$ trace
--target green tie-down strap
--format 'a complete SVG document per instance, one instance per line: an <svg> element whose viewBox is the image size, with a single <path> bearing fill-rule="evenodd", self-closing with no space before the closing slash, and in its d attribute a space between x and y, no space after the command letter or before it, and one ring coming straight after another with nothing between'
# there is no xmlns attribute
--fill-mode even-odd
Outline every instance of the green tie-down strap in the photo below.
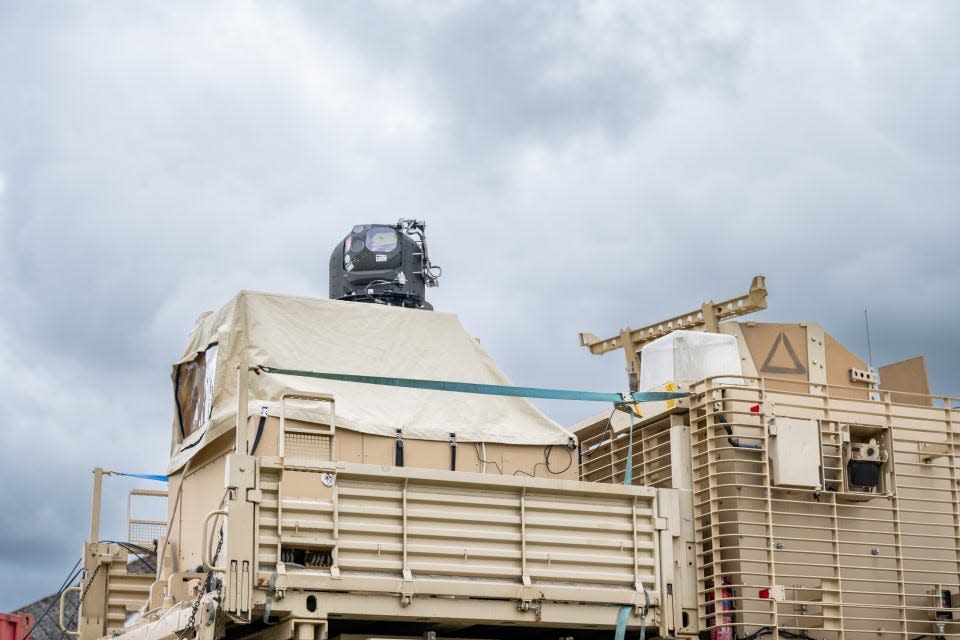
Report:
<svg viewBox="0 0 960 640"><path fill-rule="evenodd" d="M690 394L675 392L631 392L629 399L625 394L528 387L419 379L359 375L287 369L262 365L259 370L269 373L307 377L357 383L453 392L515 397L621 403L631 399L636 402L663 401L684 398Z"/></svg>

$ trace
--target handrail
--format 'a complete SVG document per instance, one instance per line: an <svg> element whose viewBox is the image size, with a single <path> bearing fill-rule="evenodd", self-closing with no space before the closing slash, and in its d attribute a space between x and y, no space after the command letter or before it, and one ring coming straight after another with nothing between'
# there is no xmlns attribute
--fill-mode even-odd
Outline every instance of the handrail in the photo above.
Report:
<svg viewBox="0 0 960 640"><path fill-rule="evenodd" d="M68 593L73 592L82 592L81 586L77 585L78 586L69 587L61 592L59 602L59 617L58 621L60 629L66 635L75 637L79 636L79 630L73 631L66 629L64 620L65 600ZM78 605L78 612L79 610L79 603Z"/></svg>
<svg viewBox="0 0 960 640"><path fill-rule="evenodd" d="M336 427L335 400L333 395L320 393L308 393L293 392L282 394L280 400L280 420L278 436L278 454L282 459L285 455L285 441L286 427L285 408L287 399L296 400L307 400L319 402L328 402L330 405L330 419L329 432L320 432L330 436L330 460L335 460L335 431Z"/></svg>
<svg viewBox="0 0 960 640"><path fill-rule="evenodd" d="M222 515L225 519L229 513L225 510L213 510L207 514L203 521L201 544L202 544L201 553L201 558L204 569L208 571L221 572L225 572L227 568L213 566L209 557L210 545L211 540L208 540L208 527L211 518L217 515Z"/></svg>

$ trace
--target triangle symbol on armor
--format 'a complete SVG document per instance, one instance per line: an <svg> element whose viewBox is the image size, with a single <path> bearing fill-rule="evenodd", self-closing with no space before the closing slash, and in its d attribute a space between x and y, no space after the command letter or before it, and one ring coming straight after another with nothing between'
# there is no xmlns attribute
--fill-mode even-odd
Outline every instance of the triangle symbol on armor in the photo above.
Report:
<svg viewBox="0 0 960 640"><path fill-rule="evenodd" d="M772 346L760 370L767 373L806 374L806 369L798 358L794 349L783 331L781 331ZM787 359L778 353L778 350L782 348L786 353ZM790 362L785 362L788 358Z"/></svg>

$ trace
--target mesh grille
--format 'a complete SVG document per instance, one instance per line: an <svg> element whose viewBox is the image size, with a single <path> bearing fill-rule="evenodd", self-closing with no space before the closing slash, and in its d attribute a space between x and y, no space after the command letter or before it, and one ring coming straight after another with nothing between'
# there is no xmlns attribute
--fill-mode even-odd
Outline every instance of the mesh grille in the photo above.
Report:
<svg viewBox="0 0 960 640"><path fill-rule="evenodd" d="M130 521L128 524L128 541L139 544L150 543L154 540L165 535L166 531L166 523L162 521L150 521L143 520L139 521Z"/></svg>
<svg viewBox="0 0 960 640"><path fill-rule="evenodd" d="M329 460L331 459L330 435L321 435L297 433L286 433L284 442L285 452L285 456L293 458L303 458Z"/></svg>

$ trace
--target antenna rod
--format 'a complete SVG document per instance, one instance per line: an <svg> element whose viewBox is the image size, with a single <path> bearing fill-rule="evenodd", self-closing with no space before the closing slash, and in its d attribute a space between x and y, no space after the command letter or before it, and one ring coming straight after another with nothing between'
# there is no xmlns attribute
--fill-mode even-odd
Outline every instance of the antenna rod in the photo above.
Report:
<svg viewBox="0 0 960 640"><path fill-rule="evenodd" d="M868 351L868 360L869 366L871 370L873 369L872 360L872 354L870 338L870 332L869 328L868 313L866 308L864 311L866 334L867 345Z"/></svg>

